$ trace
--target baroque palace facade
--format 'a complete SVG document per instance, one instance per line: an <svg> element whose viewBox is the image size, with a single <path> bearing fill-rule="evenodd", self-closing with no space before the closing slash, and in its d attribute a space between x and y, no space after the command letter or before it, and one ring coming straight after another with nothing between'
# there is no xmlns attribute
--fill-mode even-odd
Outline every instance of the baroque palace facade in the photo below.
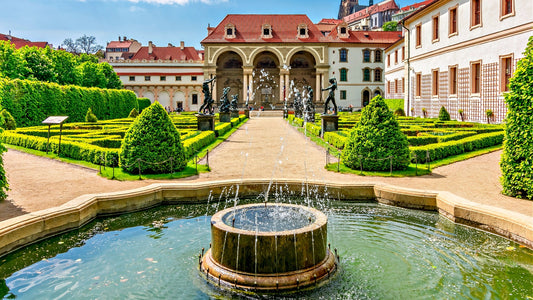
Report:
<svg viewBox="0 0 533 300"><path fill-rule="evenodd" d="M460 109L466 121L487 122L487 114L493 113L491 122L503 122L507 111L503 95L508 91L508 83L516 67L517 61L522 57L529 38L533 33L533 0L436 0L402 20L404 28L404 38L393 44L385 50L386 64L385 63L386 94L387 98L403 98L405 102L405 112L410 115L419 116L437 117L443 105L454 119L461 120Z"/></svg>
<svg viewBox="0 0 533 300"><path fill-rule="evenodd" d="M383 93L384 84L383 77L383 50L401 37L399 32L361 32L351 31L345 22L330 22L330 28L318 27L305 15L229 15L215 27L208 28L208 35L202 42L204 49L204 78L218 78L213 86L213 99L221 96L224 87L231 87L230 95L238 95L241 105L248 99L250 104L267 108L281 108L285 100L291 102L296 91L302 92L307 85L315 91L314 100L319 105L325 101L325 94L319 90L328 86L330 77L336 78L338 85L336 98L338 106L351 106L359 108L366 104L371 96Z"/></svg>
<svg viewBox="0 0 533 300"><path fill-rule="evenodd" d="M119 57L108 60L119 76L125 88L133 91L139 97L149 98L152 102L157 101L165 107L171 110L198 110L202 103L203 61L203 51L197 50L193 47L186 47L182 41L179 46L170 45L159 47L150 42L148 46L141 46L134 52L123 51ZM121 41L108 43L108 49L112 46L125 50L131 41L125 39ZM114 54L121 51L113 51Z"/></svg>

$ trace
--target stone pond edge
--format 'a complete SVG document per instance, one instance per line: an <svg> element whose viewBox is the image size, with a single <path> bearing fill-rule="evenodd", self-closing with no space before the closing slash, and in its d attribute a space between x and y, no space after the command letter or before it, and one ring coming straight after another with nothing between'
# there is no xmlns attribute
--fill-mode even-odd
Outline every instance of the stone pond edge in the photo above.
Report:
<svg viewBox="0 0 533 300"><path fill-rule="evenodd" d="M269 190L274 191L277 186L283 186L283 190L299 193L306 189L321 189L328 192L330 198L339 200L374 201L384 204L413 209L437 211L443 216L457 223L475 227L507 238L533 249L533 217L512 211L470 201L449 192L441 192L402 188L387 184L377 183L344 183L309 181L283 179L274 181L257 179L229 180L193 183L158 183L140 188L118 192L82 195L60 206L26 214L0 222L0 257L20 248L48 237L79 228L100 216L114 215L142 210L164 204L183 203L198 203L205 202L209 195L217 199L221 193L226 193L228 186L238 187L239 198L255 197Z"/></svg>

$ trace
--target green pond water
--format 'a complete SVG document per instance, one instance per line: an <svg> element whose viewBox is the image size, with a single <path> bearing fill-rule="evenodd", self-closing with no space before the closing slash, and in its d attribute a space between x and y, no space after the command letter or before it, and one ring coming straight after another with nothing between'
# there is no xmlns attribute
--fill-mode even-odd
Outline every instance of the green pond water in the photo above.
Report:
<svg viewBox="0 0 533 300"><path fill-rule="evenodd" d="M277 297L305 299L533 299L533 251L500 237L455 224L434 213L402 209L371 203L332 202L316 206L329 216L328 240L340 253L340 269L330 282L316 289ZM83 228L30 246L0 259L0 295L7 299L224 299L256 298L256 295L233 294L219 290L204 281L197 270L198 256L202 247L208 248L210 241L210 217L219 205L175 205L94 221Z"/></svg>

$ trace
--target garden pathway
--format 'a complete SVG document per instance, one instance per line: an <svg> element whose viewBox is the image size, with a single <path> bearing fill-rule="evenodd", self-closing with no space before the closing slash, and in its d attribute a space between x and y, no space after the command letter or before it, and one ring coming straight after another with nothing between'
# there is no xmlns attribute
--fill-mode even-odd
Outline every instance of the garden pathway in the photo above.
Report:
<svg viewBox="0 0 533 300"><path fill-rule="evenodd" d="M508 209L533 216L533 201L520 200L501 195L500 173L499 164L501 151L495 152L432 170L434 174L418 177L388 178L339 174L324 170L325 158L324 149L316 145L280 118L259 117L251 119L229 138L210 153L210 162L211 172L184 179L176 179L176 181L209 181L223 179L243 179L255 178L259 179L284 178L368 183L379 182L423 190L448 191L475 202L487 204ZM150 180L123 182L107 180L98 176L96 171L16 151L10 150L4 154L4 162L11 189L8 193L8 200L0 203L0 221L26 213L60 205L83 194L109 192L130 189L148 185L158 181Z"/></svg>

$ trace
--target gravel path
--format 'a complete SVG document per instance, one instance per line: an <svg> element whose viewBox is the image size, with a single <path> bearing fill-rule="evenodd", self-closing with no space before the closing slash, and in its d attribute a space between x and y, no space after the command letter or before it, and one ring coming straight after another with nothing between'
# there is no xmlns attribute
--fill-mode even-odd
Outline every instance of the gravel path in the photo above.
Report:
<svg viewBox="0 0 533 300"><path fill-rule="evenodd" d="M320 180L347 182L380 182L422 190L449 191L468 200L513 210L533 217L533 201L521 200L501 195L500 173L499 164L501 151L495 152L432 170L434 174L418 177L388 178L339 174L324 170L325 158L324 149L316 145L280 118L259 117L251 119L229 138L210 153L209 161L212 172L184 179L176 179L176 181L209 181L223 179L266 178L282 178ZM22 214L60 205L84 194L116 191L130 189L148 185L158 181L148 180L123 182L110 180L99 177L96 171L12 150L4 154L4 162L10 186L7 201L0 202L0 221Z"/></svg>

